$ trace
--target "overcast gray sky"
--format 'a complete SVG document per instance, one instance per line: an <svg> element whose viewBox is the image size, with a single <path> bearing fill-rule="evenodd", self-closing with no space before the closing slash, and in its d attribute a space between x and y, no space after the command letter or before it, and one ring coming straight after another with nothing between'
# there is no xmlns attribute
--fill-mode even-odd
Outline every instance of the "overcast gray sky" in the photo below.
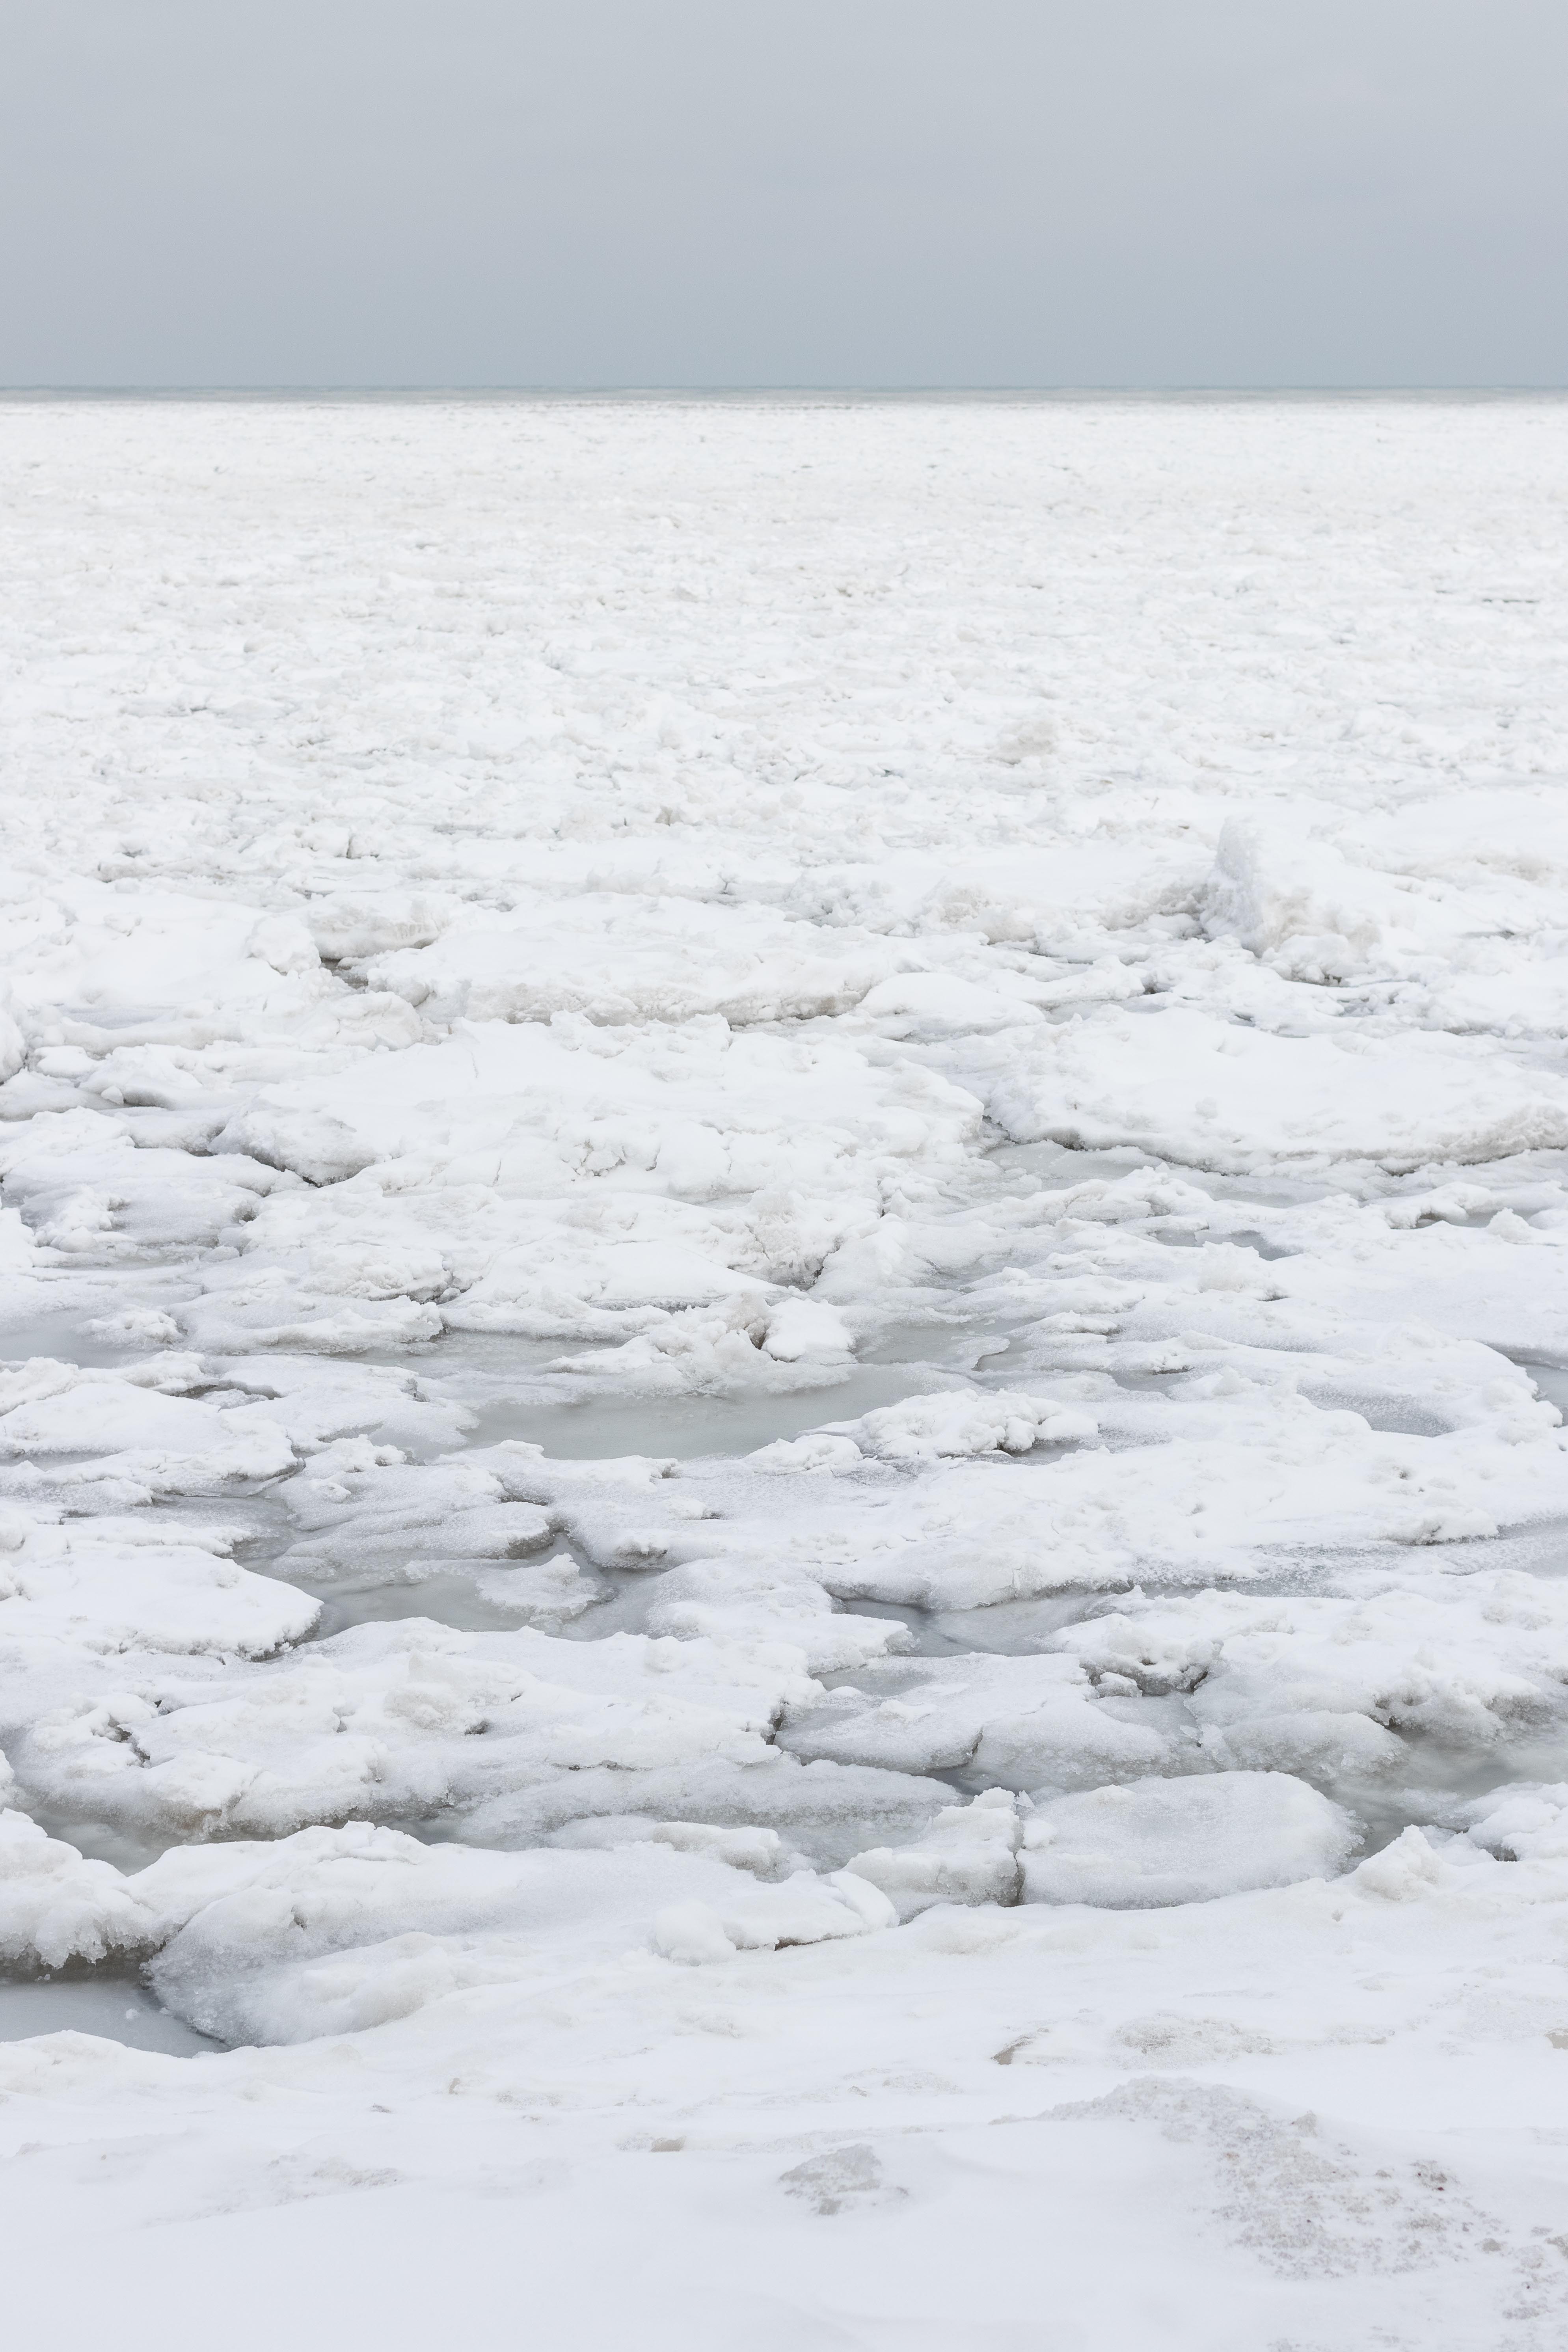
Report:
<svg viewBox="0 0 1568 2352"><path fill-rule="evenodd" d="M1568 9L1562 0L0 0L0 383L14 384L1450 384L1568 383Z"/></svg>

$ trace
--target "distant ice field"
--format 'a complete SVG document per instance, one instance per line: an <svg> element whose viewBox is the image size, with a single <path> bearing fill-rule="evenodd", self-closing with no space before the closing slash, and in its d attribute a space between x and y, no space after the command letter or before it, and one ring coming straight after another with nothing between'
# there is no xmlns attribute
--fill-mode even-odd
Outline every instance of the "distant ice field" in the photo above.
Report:
<svg viewBox="0 0 1568 2352"><path fill-rule="evenodd" d="M412 2352L438 2330L512 2352L521 2288L541 2344L806 2352L1059 2345L1064 2352L1554 2352L1568 2317L1568 402L580 399L0 402L0 2152L16 2231L7 2304L130 2347L351 2343Z"/></svg>

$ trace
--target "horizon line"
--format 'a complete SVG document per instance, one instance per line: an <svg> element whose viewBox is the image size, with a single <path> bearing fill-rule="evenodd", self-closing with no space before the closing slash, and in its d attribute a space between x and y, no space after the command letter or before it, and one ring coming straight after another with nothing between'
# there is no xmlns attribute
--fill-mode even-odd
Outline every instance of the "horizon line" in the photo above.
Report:
<svg viewBox="0 0 1568 2352"><path fill-rule="evenodd" d="M1568 383L432 383L278 381L222 383L17 383L0 384L0 400L235 399L775 399L1186 400L1528 398L1568 394Z"/></svg>

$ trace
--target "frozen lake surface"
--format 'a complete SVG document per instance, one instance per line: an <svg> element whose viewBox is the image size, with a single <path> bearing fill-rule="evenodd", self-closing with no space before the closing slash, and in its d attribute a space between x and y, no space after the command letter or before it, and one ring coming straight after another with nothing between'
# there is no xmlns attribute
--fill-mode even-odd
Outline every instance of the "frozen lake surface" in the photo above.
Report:
<svg viewBox="0 0 1568 2352"><path fill-rule="evenodd" d="M1568 405L1537 402L573 401L6 404L0 895L0 2153L7 2166L7 2307L146 2347L342 2343L514 2345L520 2295L542 2343L798 2352L1055 2343L1135 2352L1555 2352L1568 2317Z"/></svg>

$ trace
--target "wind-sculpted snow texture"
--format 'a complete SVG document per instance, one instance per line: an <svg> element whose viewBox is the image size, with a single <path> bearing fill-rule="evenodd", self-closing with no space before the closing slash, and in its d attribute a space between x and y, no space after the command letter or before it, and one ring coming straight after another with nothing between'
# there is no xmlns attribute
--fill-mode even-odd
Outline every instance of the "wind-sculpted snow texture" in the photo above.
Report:
<svg viewBox="0 0 1568 2352"><path fill-rule="evenodd" d="M0 2098L8 2308L28 2338L159 2351L328 2346L988 2352L1554 2352L1568 2326L1568 410L1551 403L473 402L12 404L4 434L5 756L0 1176ZM77 1986L92 2032L36 2035L27 2001Z"/></svg>

